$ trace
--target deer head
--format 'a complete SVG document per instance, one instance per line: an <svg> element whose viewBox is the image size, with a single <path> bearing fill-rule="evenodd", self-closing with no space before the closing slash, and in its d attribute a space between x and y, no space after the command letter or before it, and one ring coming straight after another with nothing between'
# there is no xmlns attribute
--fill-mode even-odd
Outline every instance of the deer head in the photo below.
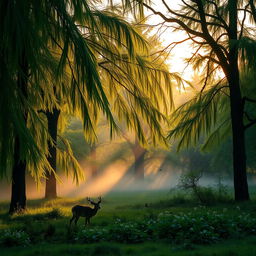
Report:
<svg viewBox="0 0 256 256"><path fill-rule="evenodd" d="M88 197L87 196L87 201L91 203L93 206L94 204L94 209L100 209L101 197L97 198L100 200L96 203L93 201Z"/></svg>

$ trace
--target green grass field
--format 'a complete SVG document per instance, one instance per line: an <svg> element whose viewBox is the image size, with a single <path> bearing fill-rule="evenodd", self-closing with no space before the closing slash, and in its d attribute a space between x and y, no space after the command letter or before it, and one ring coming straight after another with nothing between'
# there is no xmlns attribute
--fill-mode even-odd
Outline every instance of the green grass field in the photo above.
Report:
<svg viewBox="0 0 256 256"><path fill-rule="evenodd" d="M8 202L0 202L0 244L1 256L24 255L59 255L63 256L70 255L145 255L153 256L172 255L212 256L217 255L229 256L242 255L256 255L256 221L254 217L256 212L256 205L254 200L246 203L236 203L231 200L224 203L213 203L206 206L201 206L194 200L179 192L160 191L154 192L148 192L111 193L103 197L100 211L91 220L91 226L84 227L84 218L79 219L77 227L73 226L69 230L69 222L72 206L76 204L88 204L85 199L75 199L61 198L54 200L28 200L28 208L25 214L9 217L7 213L8 209Z"/></svg>

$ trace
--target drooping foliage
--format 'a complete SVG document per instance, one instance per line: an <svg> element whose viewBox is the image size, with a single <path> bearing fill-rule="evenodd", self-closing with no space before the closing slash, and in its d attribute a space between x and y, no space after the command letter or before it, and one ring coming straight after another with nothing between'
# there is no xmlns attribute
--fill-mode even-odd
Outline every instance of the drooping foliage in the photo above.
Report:
<svg viewBox="0 0 256 256"><path fill-rule="evenodd" d="M147 44L140 32L118 15L110 13L109 10L97 10L92 3L83 0L77 1L36 1L29 0L21 2L11 1L1 1L0 7L1 17L1 43L0 47L1 59L1 114L0 148L1 156L1 175L6 174L13 164L14 142L16 136L20 141L19 158L27 163L27 168L37 180L44 175L45 169L52 170L47 160L49 142L53 145L57 145L49 135L44 112L58 109L79 116L83 121L83 125L86 136L92 140L95 135L94 130L100 113L104 114L109 122L111 134L118 130L115 118L124 120L130 129L135 129L141 142L145 143L145 137L141 123L142 119L148 124L154 142L160 141L164 143L164 137L161 127L161 121L165 119L162 111L167 110L167 104L163 110L159 102L165 103L166 90L162 85L167 85L167 93L171 99L170 82L170 75L165 66L147 57L148 53ZM69 143L59 138L65 146L59 149L58 158L65 170L72 169L77 170L74 177L77 182L80 178L79 169L71 151ZM18 74L26 78L27 82L24 94L16 80ZM22 60L26 62L28 74L23 71ZM116 118L112 116L112 111L116 113Z"/></svg>
<svg viewBox="0 0 256 256"><path fill-rule="evenodd" d="M169 137L178 139L179 141L178 149L191 146L189 145L196 145L204 134L205 137L209 136L208 140L204 147L209 147L211 143L219 143L223 140L223 136L230 134L230 121L228 117L229 104L228 103L227 86L222 84L218 84L206 90L202 93L199 92L196 96L179 107L173 114L173 118L174 122L173 125L175 128L169 133ZM220 133L220 128L221 130L224 133Z"/></svg>
<svg viewBox="0 0 256 256"><path fill-rule="evenodd" d="M166 120L163 114L171 105L167 106L167 99L172 99L170 81L173 76L180 83L179 77L175 74L169 73L161 58L153 58L148 55L148 44L138 30L131 28L129 24L117 15L104 11L94 11L96 26L102 29L96 32L86 25L79 25L84 37L91 49L97 61L99 73L104 92L106 95L110 104L111 110L114 115L114 125L121 122L125 122L128 129L134 129L143 145L147 143L144 130L145 124L150 132L153 143L166 143L161 125ZM79 116L84 122L84 128L86 140L93 142L96 138L95 130L100 116L100 110L96 103L92 102L85 89L83 96L87 105L81 108L81 102L79 98L80 91L76 91L76 87L72 85L65 85L63 89L66 94L61 97L55 92L62 105L61 112L67 112L71 114ZM75 179L77 183L81 179L77 174L82 173L69 150L69 159L65 152L62 154L58 153L58 162L62 169L66 170L70 170L70 164L77 168L75 170L76 175ZM110 136L115 131L119 132L119 123L118 126L110 126ZM114 34L116 29L113 28L120 26L124 31ZM126 35L122 37L123 32L132 31L130 38ZM69 72L72 78L72 62L71 64ZM67 145L66 149L70 149L69 145Z"/></svg>

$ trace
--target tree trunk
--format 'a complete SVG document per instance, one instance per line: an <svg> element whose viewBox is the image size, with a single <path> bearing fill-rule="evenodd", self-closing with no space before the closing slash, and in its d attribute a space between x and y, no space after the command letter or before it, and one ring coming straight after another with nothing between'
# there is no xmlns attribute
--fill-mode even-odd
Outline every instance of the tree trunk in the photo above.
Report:
<svg viewBox="0 0 256 256"><path fill-rule="evenodd" d="M54 108L52 112L48 112L46 113L48 124L48 131L54 143L53 146L49 141L48 144L48 148L49 152L48 161L53 169L56 173L57 159L56 151L57 135L58 121L60 113L59 109ZM57 198L57 185L56 178L53 172L51 171L47 171L46 174L45 198L50 199Z"/></svg>
<svg viewBox="0 0 256 256"><path fill-rule="evenodd" d="M230 82L230 97L231 113L232 125L233 147L233 160L234 180L235 200L238 201L245 200L249 200L248 186L247 182L246 163L245 137L245 133L243 123L243 106L240 92L239 88L235 88L240 84L234 80L232 85Z"/></svg>
<svg viewBox="0 0 256 256"><path fill-rule="evenodd" d="M18 213L23 212L26 208L26 181L25 177L26 171L26 161L20 159L20 152L21 148L19 135L14 136L14 156L13 160L14 162L12 168L12 182L11 199L9 211L9 215L18 212ZM17 86L24 98L28 97L27 93L28 75L29 68L25 52L23 52L19 63L21 71L18 71L17 80ZM24 123L26 126L27 120L27 111L25 107L20 111L23 111Z"/></svg>
<svg viewBox="0 0 256 256"><path fill-rule="evenodd" d="M142 148L137 139L135 139L135 143L133 149L133 150L135 161L134 160L135 177L138 179L142 180L144 179L145 165L145 158L146 150L143 148Z"/></svg>
<svg viewBox="0 0 256 256"><path fill-rule="evenodd" d="M244 106L241 94L240 83L239 71L238 64L238 52L237 47L231 44L237 39L237 0L229 0L229 14L230 42L229 63L230 68L228 76L228 79L230 91L231 122L232 124L233 150L233 164L234 180L235 200L240 201L249 200L248 186L247 182L246 163L245 135L245 131L243 121L244 110Z"/></svg>
<svg viewBox="0 0 256 256"><path fill-rule="evenodd" d="M90 148L90 152L91 164L91 175L92 177L96 177L98 174L98 170L96 162L97 158L97 148L95 143L93 143Z"/></svg>
<svg viewBox="0 0 256 256"><path fill-rule="evenodd" d="M26 163L27 162L19 160L20 152L20 141L18 137L16 137L14 143L14 163L12 171L12 182L11 201L9 210L9 214L18 213L23 212L26 208L26 183L25 179Z"/></svg>

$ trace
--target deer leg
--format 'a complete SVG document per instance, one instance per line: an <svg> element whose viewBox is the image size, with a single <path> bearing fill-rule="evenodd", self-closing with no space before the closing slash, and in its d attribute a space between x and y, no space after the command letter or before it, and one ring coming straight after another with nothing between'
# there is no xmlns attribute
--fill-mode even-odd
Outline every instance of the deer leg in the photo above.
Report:
<svg viewBox="0 0 256 256"><path fill-rule="evenodd" d="M79 218L79 216L76 216L75 219L75 225L76 225Z"/></svg>
<svg viewBox="0 0 256 256"><path fill-rule="evenodd" d="M70 227L72 223L72 222L75 218L74 214L70 220Z"/></svg>

